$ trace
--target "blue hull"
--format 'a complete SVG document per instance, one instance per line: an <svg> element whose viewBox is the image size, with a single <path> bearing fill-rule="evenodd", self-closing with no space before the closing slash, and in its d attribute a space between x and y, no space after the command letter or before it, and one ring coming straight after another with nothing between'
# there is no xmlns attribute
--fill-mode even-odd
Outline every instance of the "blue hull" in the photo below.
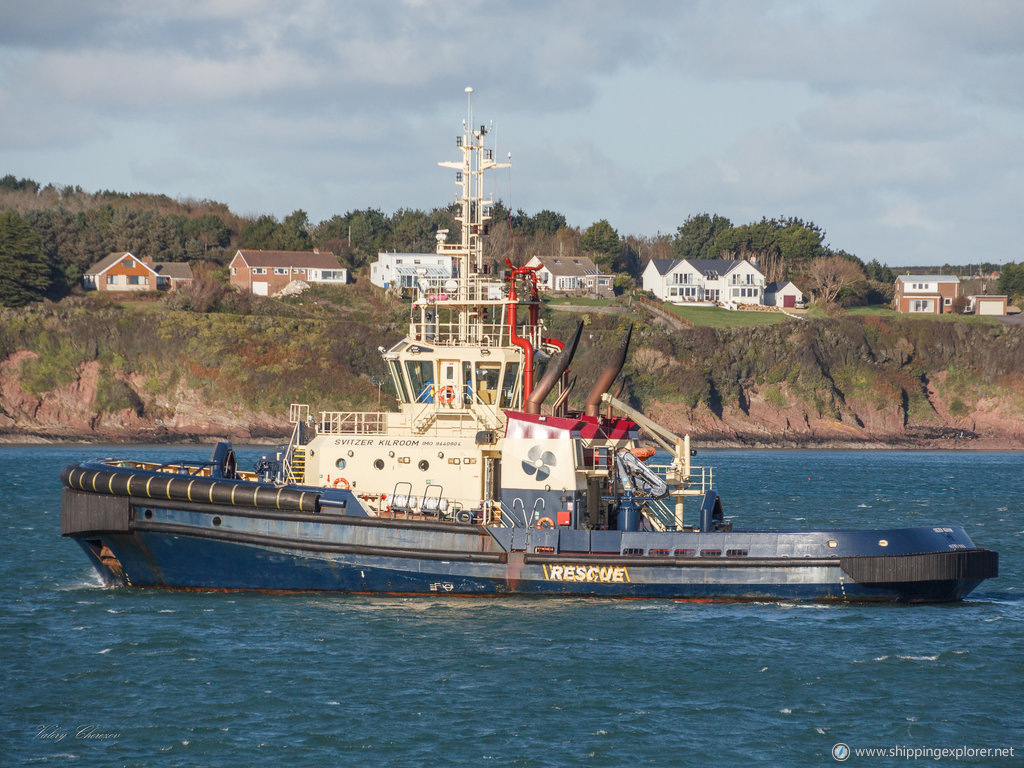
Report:
<svg viewBox="0 0 1024 768"><path fill-rule="evenodd" d="M960 528L917 528L883 531L676 533L632 533L488 528L471 524L370 518L357 514L311 513L125 497L67 490L62 511L62 531L79 542L106 583L144 588L215 590L310 591L409 595L444 594L471 596L529 595L575 597L659 598L702 601L850 601L939 602L960 600L995 571L994 553L976 549ZM875 552L880 535L893 554L879 557ZM744 553L740 556L687 556L680 553ZM346 500L348 513L356 513L355 498Z"/></svg>

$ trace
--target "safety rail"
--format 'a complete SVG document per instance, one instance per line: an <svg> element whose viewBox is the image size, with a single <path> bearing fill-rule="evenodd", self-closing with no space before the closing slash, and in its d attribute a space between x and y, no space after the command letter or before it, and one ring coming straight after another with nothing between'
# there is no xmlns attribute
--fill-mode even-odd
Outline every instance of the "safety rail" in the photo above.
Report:
<svg viewBox="0 0 1024 768"><path fill-rule="evenodd" d="M357 434L361 435L378 434L384 434L386 429L386 412L333 412L326 411L320 412L317 427L319 434Z"/></svg>
<svg viewBox="0 0 1024 768"><path fill-rule="evenodd" d="M685 483L685 490L687 495L701 495L714 488L713 467L690 466L690 474ZM666 481L671 468L671 464L655 463L648 461L644 465Z"/></svg>
<svg viewBox="0 0 1024 768"><path fill-rule="evenodd" d="M289 407L289 423L294 424L307 421L309 417L309 405L305 404L292 403Z"/></svg>
<svg viewBox="0 0 1024 768"><path fill-rule="evenodd" d="M131 459L100 459L97 463L116 468L127 469L136 469L178 475L186 475L196 477L211 477L213 473L213 464L209 462L198 463L187 461L166 462L164 463ZM240 469L235 472L236 479L252 481L257 479L256 473Z"/></svg>
<svg viewBox="0 0 1024 768"><path fill-rule="evenodd" d="M485 348L492 347L505 347L510 345L507 325L500 321L484 320L471 318L464 328L457 316L456 317L449 320L441 320L437 318L430 320L413 319L410 324L410 336L417 341L424 341L439 346L445 346L469 343Z"/></svg>

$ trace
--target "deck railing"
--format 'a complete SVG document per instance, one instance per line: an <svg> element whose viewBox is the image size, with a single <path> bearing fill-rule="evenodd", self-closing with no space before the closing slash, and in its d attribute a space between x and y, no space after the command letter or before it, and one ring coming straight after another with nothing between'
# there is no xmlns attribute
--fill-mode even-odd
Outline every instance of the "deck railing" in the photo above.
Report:
<svg viewBox="0 0 1024 768"><path fill-rule="evenodd" d="M386 427L386 412L333 412L326 411L320 412L317 427L319 434L357 434L361 435L376 434L384 434Z"/></svg>

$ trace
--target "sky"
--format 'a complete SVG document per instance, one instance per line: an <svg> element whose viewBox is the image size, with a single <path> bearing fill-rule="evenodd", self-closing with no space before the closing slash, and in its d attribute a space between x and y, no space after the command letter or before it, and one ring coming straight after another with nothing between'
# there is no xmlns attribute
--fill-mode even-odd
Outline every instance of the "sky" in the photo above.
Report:
<svg viewBox="0 0 1024 768"><path fill-rule="evenodd" d="M775 217L796 217L820 226L830 247L895 266L1024 261L1018 224L1024 209L1024 3L1017 0L813 0L480 1L476 0L224 0L136 2L125 0L0 0L0 172L47 183L221 201L241 215L307 213L313 224L353 209L435 208L455 199L454 174L436 163L460 158L454 145L467 112L466 86L473 87L473 124L490 124L497 157L513 164L492 176L488 191L514 210L556 210L581 229L604 218L622 235L674 234L690 215L713 212L739 225Z"/></svg>

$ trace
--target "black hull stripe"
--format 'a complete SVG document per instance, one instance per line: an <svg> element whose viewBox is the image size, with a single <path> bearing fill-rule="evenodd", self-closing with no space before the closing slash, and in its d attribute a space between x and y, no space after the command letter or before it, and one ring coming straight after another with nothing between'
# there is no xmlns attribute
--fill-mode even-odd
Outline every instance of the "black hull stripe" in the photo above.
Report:
<svg viewBox="0 0 1024 768"><path fill-rule="evenodd" d="M190 526L167 523L137 521L132 527L135 531L211 539L228 542L323 553L353 554L370 556L439 561L451 561L493 563L504 563L507 556L503 553L488 553L480 552L415 550L361 545L309 542L305 540L276 536L246 533L224 530L203 529Z"/></svg>

